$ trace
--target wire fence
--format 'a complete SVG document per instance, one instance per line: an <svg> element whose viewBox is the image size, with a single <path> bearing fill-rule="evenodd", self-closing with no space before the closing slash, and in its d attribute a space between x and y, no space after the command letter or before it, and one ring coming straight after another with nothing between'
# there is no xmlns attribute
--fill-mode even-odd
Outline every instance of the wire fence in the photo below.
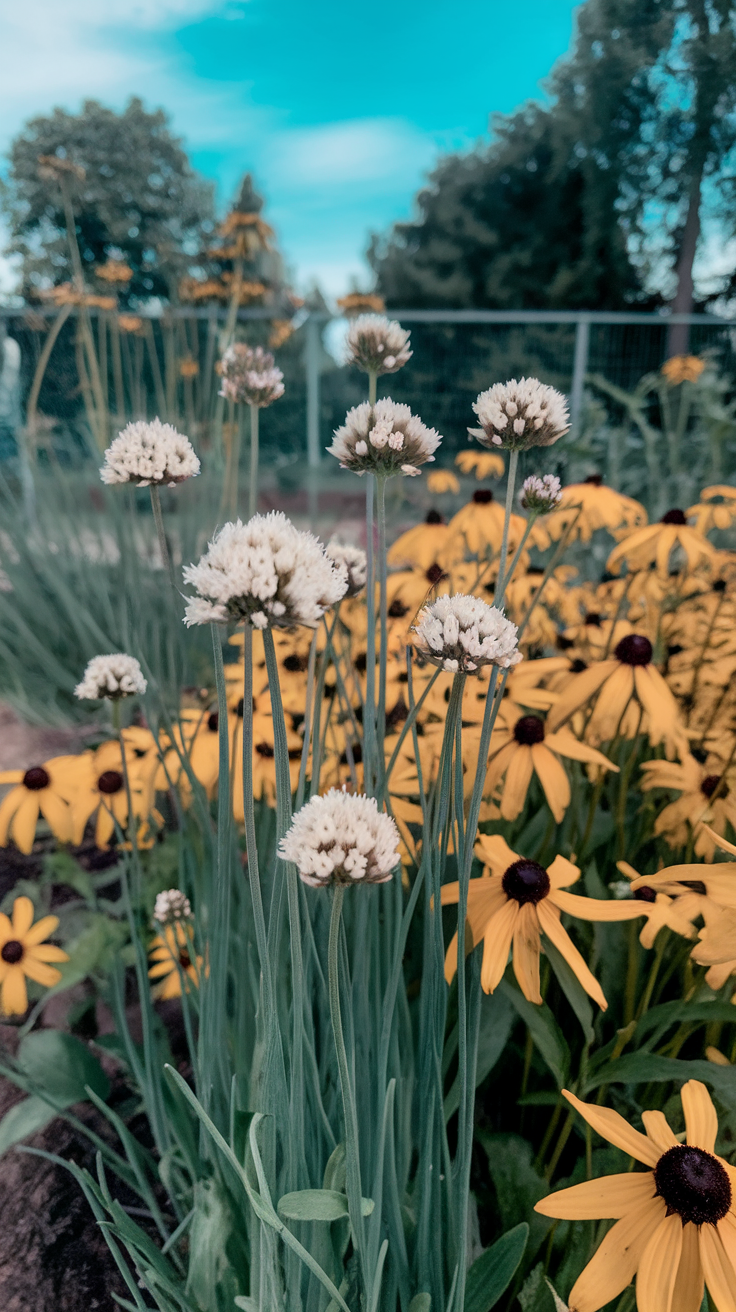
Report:
<svg viewBox="0 0 736 1312"><path fill-rule="evenodd" d="M490 383L523 374L536 376L569 394L573 422L571 440L581 439L586 399L586 379L597 374L627 392L666 359L668 327L675 321L689 324L690 351L712 357L722 374L736 381L736 321L709 316L590 312L398 310L389 311L412 331L413 358L398 374L379 380L379 393L407 403L444 436L443 454L450 455L467 443L467 426L473 422L472 401ZM216 362L221 349L225 311L216 307L184 308L128 316L107 311L86 310L99 362L108 438L128 420L156 415L185 429L206 449L217 404ZM340 361L340 335L345 323L322 313L302 314L290 323L274 322L266 309L240 310L238 331L251 342L274 346L286 383L286 396L263 415L262 444L273 467L324 467L324 450L349 407L365 398L365 376ZM79 347L80 311L73 309L60 327L58 309L0 309L0 458L12 458L27 419L29 399L36 389L34 443L70 457L90 445L84 441L86 380ZM54 330L58 334L49 354L47 345Z"/></svg>

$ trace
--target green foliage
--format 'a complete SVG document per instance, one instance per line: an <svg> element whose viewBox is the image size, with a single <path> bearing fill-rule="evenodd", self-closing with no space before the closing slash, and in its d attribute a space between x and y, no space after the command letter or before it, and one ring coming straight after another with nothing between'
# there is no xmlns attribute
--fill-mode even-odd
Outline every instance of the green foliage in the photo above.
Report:
<svg viewBox="0 0 736 1312"><path fill-rule="evenodd" d="M480 1256L469 1270L466 1291L465 1312L489 1312L498 1302L510 1283L522 1259L529 1235L529 1226L525 1223L521 1223L506 1234Z"/></svg>

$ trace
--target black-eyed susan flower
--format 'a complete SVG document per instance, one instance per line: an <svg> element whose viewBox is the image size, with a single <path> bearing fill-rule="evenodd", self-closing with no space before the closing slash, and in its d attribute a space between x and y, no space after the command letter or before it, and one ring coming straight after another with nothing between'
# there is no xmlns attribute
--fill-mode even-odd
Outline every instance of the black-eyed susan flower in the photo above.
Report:
<svg viewBox="0 0 736 1312"><path fill-rule="evenodd" d="M693 939L696 932L692 922L700 912L700 905L695 894L689 897L672 897L643 882L639 871L624 861L617 861L617 868L629 883L610 886L617 896L632 897L648 904L647 918L639 936L642 946L648 949L652 947L661 928L666 927L686 938ZM632 893L633 881L638 881L635 888Z"/></svg>
<svg viewBox="0 0 736 1312"><path fill-rule="evenodd" d="M148 974L151 980L157 981L153 991L157 1000L166 1000L182 996L183 987L188 994L192 987L198 988L204 958L195 954L192 926L188 921L179 920L163 926L161 932L152 941L149 949L150 965Z"/></svg>
<svg viewBox="0 0 736 1312"><path fill-rule="evenodd" d="M447 539L439 559L446 568L469 557L488 559L498 555L501 547L505 514L503 504L495 500L490 489L477 489L469 503L460 509L449 521ZM509 522L508 550L507 567L526 530L526 520L521 516L512 513ZM528 554L524 552L521 559L521 567L525 568L528 563Z"/></svg>
<svg viewBox="0 0 736 1312"><path fill-rule="evenodd" d="M570 541L580 540L588 543L595 531L605 529L614 536L618 536L621 530L631 529L647 523L647 515L643 506L633 499L605 485L600 475L593 474L581 483L569 485L562 489L562 500L559 508L544 520L543 526L536 525L531 538L540 530L554 540L558 540L570 528Z"/></svg>
<svg viewBox="0 0 736 1312"><path fill-rule="evenodd" d="M477 480L481 481L488 478L502 478L506 467L504 459L499 453L473 450L463 450L456 455L455 463L464 475L474 473Z"/></svg>
<svg viewBox="0 0 736 1312"><path fill-rule="evenodd" d="M734 1205L736 1170L714 1152L718 1128L717 1115L705 1085L691 1079L680 1089L686 1128L686 1143L680 1143L660 1110L643 1112L644 1135L613 1110L583 1102L564 1089L564 1096L596 1133L647 1168L585 1182L550 1195L534 1206L544 1216L574 1220L612 1218L616 1221L572 1288L568 1301L573 1312L595 1312L618 1297L636 1276L637 1305L641 1312L699 1312L705 1283L720 1312L736 1310L736 1212Z"/></svg>
<svg viewBox="0 0 736 1312"><path fill-rule="evenodd" d="M27 896L15 898L11 918L0 912L0 1008L5 1015L24 1015L28 1006L26 979L30 979L44 987L53 987L62 977L60 971L48 963L69 961L69 957L61 948L45 941L58 928L58 917L51 915L43 916L34 924L34 905Z"/></svg>
<svg viewBox="0 0 736 1312"><path fill-rule="evenodd" d="M685 513L680 509L670 509L657 523L632 530L612 551L607 562L607 569L612 573L618 573L625 562L630 572L645 570L654 567L662 574L669 574L672 554L678 550L689 571L713 563L715 551L710 542L695 528L689 525ZM672 563L677 566L677 556Z"/></svg>
<svg viewBox="0 0 736 1312"><path fill-rule="evenodd" d="M415 568L426 571L436 564L449 538L449 527L443 521L438 511L430 510L424 522L408 530L399 537L388 550L387 557L388 564L396 568Z"/></svg>
<svg viewBox="0 0 736 1312"><path fill-rule="evenodd" d="M568 727L563 726L555 733L547 733L544 720L539 715L527 714L519 716L501 713L492 736L485 790L491 793L504 778L500 801L501 816L507 820L515 820L522 811L533 775L537 775L555 821L560 824L571 799L570 782L560 758L564 757L618 772L618 767L596 749L577 739Z"/></svg>
<svg viewBox="0 0 736 1312"><path fill-rule="evenodd" d="M689 507L685 513L688 519L694 519L696 528L701 534L706 534L713 529L726 530L731 527L736 517L736 487L722 484L705 487L700 494L700 502Z"/></svg>
<svg viewBox="0 0 736 1312"><path fill-rule="evenodd" d="M547 868L512 851L500 835L480 835L474 852L485 864L484 875L469 882L466 944L468 951L484 941L481 984L485 993L492 993L503 977L511 949L515 974L522 992L529 1001L541 1004L539 969L542 933L559 950L587 993L605 1010L607 1003L600 986L561 923L562 911L586 920L603 921L629 920L648 913L645 903L600 900L574 895L564 890L580 878L580 869L560 854ZM457 932L446 951L445 976L449 984L457 971ZM441 905L457 904L459 898L459 883L450 883L441 888Z"/></svg>
<svg viewBox="0 0 736 1312"><path fill-rule="evenodd" d="M680 761L653 760L644 762L641 767L644 777L641 784L642 791L657 789L677 790L681 795L657 813L654 830L657 835L662 835L672 848L684 847L693 833L695 854L707 861L712 860L716 845L713 833L724 835L729 824L736 830L736 768L732 763L724 773L723 763L710 756L702 764L687 752Z"/></svg>
<svg viewBox="0 0 736 1312"><path fill-rule="evenodd" d="M79 772L68 791L72 822L72 842L81 844L87 823L95 817L95 841L98 848L107 848L118 827L124 833L130 818L121 747L117 740L104 743L94 752L86 752L76 759L79 763ZM142 830L153 813L153 778L149 763L135 756L135 752L126 747L125 765L127 770L133 817L141 822Z"/></svg>
<svg viewBox="0 0 736 1312"><path fill-rule="evenodd" d="M74 788L83 771L82 757L60 756L24 770L8 770L0 773L0 784L15 784L0 805L0 846L6 846L11 838L22 853L31 853L39 817L45 819L55 837L61 842L69 842L72 837L72 817L68 803L70 787Z"/></svg>
<svg viewBox="0 0 736 1312"><path fill-rule="evenodd" d="M642 730L647 732L652 745L664 744L668 756L672 757L683 746L684 734L676 701L670 689L652 661L653 649L650 640L642 634L631 633L621 639L614 648L611 659L602 660L575 675L552 708L547 721L550 730L556 731L578 710L597 696L589 721L587 733L595 741L610 741L615 737L627 708L635 696L642 711Z"/></svg>
<svg viewBox="0 0 736 1312"><path fill-rule="evenodd" d="M435 494L451 493L456 494L459 492L459 483L455 474L450 470L441 469L441 470L432 471L427 478L427 488L430 493Z"/></svg>

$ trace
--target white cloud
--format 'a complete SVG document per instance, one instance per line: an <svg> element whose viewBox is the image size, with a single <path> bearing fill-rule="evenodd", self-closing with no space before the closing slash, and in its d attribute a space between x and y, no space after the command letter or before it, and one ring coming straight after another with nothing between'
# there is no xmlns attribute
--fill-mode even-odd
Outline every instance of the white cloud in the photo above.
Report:
<svg viewBox="0 0 736 1312"><path fill-rule="evenodd" d="M320 189L327 184L387 184L405 176L407 167L413 174L430 163L435 151L432 141L407 121L399 118L365 118L277 132L271 144L269 172L273 182L307 190Z"/></svg>

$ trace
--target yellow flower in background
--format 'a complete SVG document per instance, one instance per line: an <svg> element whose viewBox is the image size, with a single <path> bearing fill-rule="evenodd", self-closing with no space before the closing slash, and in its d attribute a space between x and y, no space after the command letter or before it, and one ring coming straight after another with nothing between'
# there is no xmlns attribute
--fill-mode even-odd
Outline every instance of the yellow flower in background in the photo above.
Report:
<svg viewBox="0 0 736 1312"><path fill-rule="evenodd" d="M579 896L563 891L581 877L579 868L559 854L547 868L512 851L500 835L479 835L474 853L487 865L482 876L469 882L466 947L470 952L482 939L484 943L481 979L482 990L491 994L503 978L511 948L515 975L521 989L528 1001L541 1004L539 973L541 934L545 934L566 960L584 989L604 1010L608 1006L600 986L561 923L561 911L593 922L628 920L648 913L646 904L631 901L599 900ZM457 971L457 932L446 951L445 976L449 984ZM450 883L441 888L441 905L458 904L459 883Z"/></svg>
<svg viewBox="0 0 736 1312"><path fill-rule="evenodd" d="M547 733L544 720L535 714L526 714L518 718L513 715L500 717L492 734L485 790L491 793L505 774L505 780L500 802L501 816L507 820L515 820L523 809L532 777L536 773L555 821L560 824L571 799L570 782L559 757L566 757L616 772L619 768L597 750L585 743L581 743L568 728L563 727L556 733Z"/></svg>
<svg viewBox="0 0 736 1312"><path fill-rule="evenodd" d="M476 479L480 481L489 478L499 478L503 477L505 470L504 458L498 453L475 450L465 450L458 453L455 458L455 463L463 474L475 473Z"/></svg>
<svg viewBox="0 0 736 1312"><path fill-rule="evenodd" d="M647 512L640 503L604 484L601 475L593 474L581 483L569 485L562 490L561 506L535 525L532 535L540 528L553 541L558 541L574 522L568 542L589 542L594 532L603 528L616 537L624 530L647 524Z"/></svg>
<svg viewBox="0 0 736 1312"><path fill-rule="evenodd" d="M502 503L495 500L492 492L488 489L478 489L473 494L471 501L457 512L448 523L447 539L438 560L447 568L470 557L490 559L500 554L504 520L504 508ZM526 527L526 520L521 516L512 513L509 525L507 566L520 543ZM530 561L526 549L520 559L520 568L525 569Z"/></svg>
<svg viewBox="0 0 736 1312"><path fill-rule="evenodd" d="M399 537L388 550L387 563L395 568L415 567L426 571L436 564L449 538L449 530L437 511L430 510L424 522L408 530Z"/></svg>
<svg viewBox="0 0 736 1312"><path fill-rule="evenodd" d="M711 757L703 765L686 752L679 762L656 760L643 762L641 767L644 777L641 785L642 791L660 788L680 791L680 797L662 808L656 817L654 829L655 834L664 836L670 847L685 847L692 832L695 836L694 853L708 861L713 858L716 846L714 834L724 835L728 824L736 831L736 794L731 790L736 782L736 767L732 764L724 776L721 763Z"/></svg>
<svg viewBox="0 0 736 1312"><path fill-rule="evenodd" d="M0 772L0 784L15 784L0 804L0 846L6 846L11 838L22 853L29 855L32 849L39 817L43 817L58 840L64 844L72 840L72 817L68 802L69 787L74 787L84 769L83 756L69 756L57 757L26 770L13 770Z"/></svg>
<svg viewBox="0 0 736 1312"><path fill-rule="evenodd" d="M715 550L707 539L697 529L690 526L683 511L679 509L671 509L658 522L632 531L612 550L607 562L607 569L613 573L618 573L625 562L631 572L644 570L654 567L663 575L670 571L670 557L678 547L689 570L694 570L703 565L711 565L715 557Z"/></svg>
<svg viewBox="0 0 736 1312"><path fill-rule="evenodd" d="M735 1169L714 1153L719 1121L708 1091L700 1081L688 1080L680 1091L686 1127L686 1144L681 1144L661 1111L643 1111L644 1135L613 1110L583 1102L565 1089L562 1094L598 1135L647 1168L592 1180L553 1193L534 1206L544 1216L573 1220L616 1220L570 1292L569 1301L575 1312L595 1312L618 1297L636 1275L636 1295L639 1312L699 1312L705 1283L720 1312L736 1310L736 1211L734 1207Z"/></svg>
<svg viewBox="0 0 736 1312"><path fill-rule="evenodd" d="M116 740L104 743L94 752L86 752L79 758L80 772L69 791L72 826L72 843L81 844L88 821L95 818L95 843L100 850L108 847L118 828L124 832L130 818L120 745ZM150 763L145 757L139 759L126 744L126 763L134 819L142 822L138 845L148 841L145 835L146 824L151 816L161 820L153 808L153 790L154 778Z"/></svg>
<svg viewBox="0 0 736 1312"><path fill-rule="evenodd" d="M44 916L34 924L34 905L28 897L22 896L14 899L12 919L0 912L0 1008L5 1015L23 1015L28 1007L26 977L47 988L59 982L62 977L60 971L47 963L68 961L69 957L60 947L44 941L58 928L58 917L51 915Z"/></svg>
<svg viewBox="0 0 736 1312"><path fill-rule="evenodd" d="M459 483L457 477L449 470L437 470L430 473L427 478L427 487L429 491L434 494L440 494L450 492L455 494L459 492Z"/></svg>
<svg viewBox="0 0 736 1312"><path fill-rule="evenodd" d="M706 361L698 356L690 355L677 355L669 358L661 367L661 373L670 385L675 386L687 381L692 382L697 381L706 368Z"/></svg>
<svg viewBox="0 0 736 1312"><path fill-rule="evenodd" d="M688 508L685 513L688 519L695 518L695 528L704 535L713 529L726 530L731 527L736 517L736 487L729 485L713 485L702 489L700 496L700 502Z"/></svg>
<svg viewBox="0 0 736 1312"><path fill-rule="evenodd" d="M697 898L673 897L659 891L642 881L640 873L626 861L617 861L616 866L634 888L633 899L648 903L647 919L640 932L640 941L643 947L648 949L652 947L659 931L664 927L671 929L683 937L691 939L695 938L695 929L692 921L699 913L700 904Z"/></svg>
<svg viewBox="0 0 736 1312"><path fill-rule="evenodd" d="M195 954L192 929L188 922L177 921L162 927L162 932L153 939L149 951L151 963L148 974L150 979L158 981L153 991L157 1000L166 1000L182 996L182 982L188 993L192 984L197 989L204 958Z"/></svg>
<svg viewBox="0 0 736 1312"><path fill-rule="evenodd" d="M664 744L668 759L685 746L685 739L676 702L664 679L652 662L653 649L650 640L641 634L627 634L614 648L612 659L603 660L587 668L574 676L551 709L547 722L550 729L555 731L576 712L597 696L597 700L588 721L587 734L599 741L611 741L619 731L625 713L634 696L638 701L642 714L641 729L647 732L652 745Z"/></svg>

